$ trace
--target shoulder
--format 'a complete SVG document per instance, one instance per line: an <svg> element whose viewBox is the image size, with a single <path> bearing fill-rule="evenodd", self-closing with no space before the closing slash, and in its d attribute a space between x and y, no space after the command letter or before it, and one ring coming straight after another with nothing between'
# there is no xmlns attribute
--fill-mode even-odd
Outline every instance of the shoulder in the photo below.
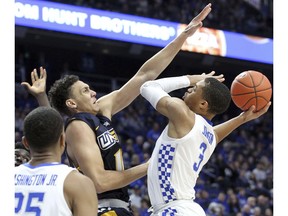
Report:
<svg viewBox="0 0 288 216"><path fill-rule="evenodd" d="M195 117L195 113L189 109L189 108L184 101L178 98L176 98L174 97L167 101L166 107L167 105L168 115L169 113L168 118L174 122L178 122L181 126L181 123L186 122L191 122L192 119L194 122Z"/></svg>
<svg viewBox="0 0 288 216"><path fill-rule="evenodd" d="M88 124L89 127L94 128L100 124L100 121L98 117L97 116L90 113L86 113L82 112L83 113L77 113L73 115L73 116L66 120L65 127L66 130L68 126L69 124L69 126L73 124L74 125L79 123L79 122L83 124L84 123Z"/></svg>
<svg viewBox="0 0 288 216"><path fill-rule="evenodd" d="M88 177L82 174L78 171L76 170L72 170L67 176L64 182L64 191L67 195L72 197L77 196L80 194L84 194L87 192L92 190L93 191L95 190L94 185L91 179Z"/></svg>
<svg viewBox="0 0 288 216"><path fill-rule="evenodd" d="M91 179L76 170L71 172L67 175L67 176L64 182L64 194L67 204L71 207L77 205L77 203L83 203L92 201L89 199L97 200L96 193L97 195L96 190L93 183Z"/></svg>
<svg viewBox="0 0 288 216"><path fill-rule="evenodd" d="M71 171L67 176L65 180L65 185L69 186L70 185L74 185L75 188L75 183L77 183L77 187L81 185L85 185L87 183L89 186L90 182L93 186L92 180L75 169L71 168L74 170L71 170Z"/></svg>

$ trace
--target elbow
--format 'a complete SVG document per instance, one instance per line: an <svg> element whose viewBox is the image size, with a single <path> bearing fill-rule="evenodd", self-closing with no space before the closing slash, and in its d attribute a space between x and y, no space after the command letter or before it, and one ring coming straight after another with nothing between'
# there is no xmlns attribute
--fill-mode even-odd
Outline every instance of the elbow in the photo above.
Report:
<svg viewBox="0 0 288 216"><path fill-rule="evenodd" d="M154 81L147 81L143 83L140 88L140 93L143 97L147 91L147 90L152 83Z"/></svg>
<svg viewBox="0 0 288 216"><path fill-rule="evenodd" d="M109 185L105 183L105 181L101 182L94 182L95 187L98 194L105 193L103 192L109 191L111 190L111 186L110 188Z"/></svg>

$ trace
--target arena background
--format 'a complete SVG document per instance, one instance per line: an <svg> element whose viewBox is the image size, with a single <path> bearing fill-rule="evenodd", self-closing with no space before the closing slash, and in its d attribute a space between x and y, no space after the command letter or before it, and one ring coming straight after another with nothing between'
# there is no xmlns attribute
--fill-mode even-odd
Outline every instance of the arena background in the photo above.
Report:
<svg viewBox="0 0 288 216"><path fill-rule="evenodd" d="M36 29L31 29L24 27L16 26L15 31L15 71L16 91L18 83L24 80L30 80L30 71L42 65L47 68L48 74L48 90L50 84L62 74L67 73L77 73L84 79L89 80L92 86L101 93L106 93L120 86L132 76L147 59L161 49L154 47L108 40L61 33ZM198 73L207 72L214 70L218 73L223 73L226 78L226 84L229 86L236 75L243 71L251 69L258 70L265 74L273 84L273 65L259 63L200 54L181 51L163 74L163 76L170 76L181 75L187 73ZM229 115L235 115L240 112L232 103L229 111ZM112 85L110 81L111 77L116 78L116 84ZM262 32L264 37L268 35L272 37L271 32ZM273 108L271 108L271 120L270 124L272 124L273 118Z"/></svg>

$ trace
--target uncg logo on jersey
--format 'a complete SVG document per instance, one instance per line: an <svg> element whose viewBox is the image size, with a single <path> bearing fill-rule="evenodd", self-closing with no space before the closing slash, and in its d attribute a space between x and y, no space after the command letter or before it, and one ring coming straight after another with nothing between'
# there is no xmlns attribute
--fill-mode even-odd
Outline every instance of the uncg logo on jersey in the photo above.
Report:
<svg viewBox="0 0 288 216"><path fill-rule="evenodd" d="M97 143L98 141L99 147L103 150L105 150L111 147L119 141L117 135L113 129L109 130L111 131L106 131L98 136L97 139Z"/></svg>

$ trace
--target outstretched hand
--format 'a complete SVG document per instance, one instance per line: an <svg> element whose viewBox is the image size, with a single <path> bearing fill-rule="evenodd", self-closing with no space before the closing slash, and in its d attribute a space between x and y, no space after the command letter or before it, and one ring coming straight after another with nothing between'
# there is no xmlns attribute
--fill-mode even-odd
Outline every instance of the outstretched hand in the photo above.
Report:
<svg viewBox="0 0 288 216"><path fill-rule="evenodd" d="M42 67L40 67L40 75L39 77L36 69L34 69L31 73L31 77L32 85L31 85L27 82L22 82L21 85L25 87L28 91L31 94L35 97L39 96L38 95L46 93L46 80L47 78L46 69L45 69Z"/></svg>
<svg viewBox="0 0 288 216"><path fill-rule="evenodd" d="M244 123L252 120L258 118L267 112L271 104L271 100L267 105L260 110L258 111L256 111L256 107L254 105L250 107L247 111L242 112L240 115L243 119Z"/></svg>
<svg viewBox="0 0 288 216"><path fill-rule="evenodd" d="M204 9L194 18L192 20L185 29L184 32L188 34L189 34L189 36L193 35L201 26L202 28L203 23L202 22L207 16L211 11L212 10L211 5L211 3L207 4Z"/></svg>
<svg viewBox="0 0 288 216"><path fill-rule="evenodd" d="M203 73L200 75L188 75L188 77L190 81L191 85L193 85L200 81L206 79L204 78L212 77L216 79L221 82L223 82L225 79L223 74L217 75L215 75L215 71L211 71L210 73L206 74L207 73Z"/></svg>

